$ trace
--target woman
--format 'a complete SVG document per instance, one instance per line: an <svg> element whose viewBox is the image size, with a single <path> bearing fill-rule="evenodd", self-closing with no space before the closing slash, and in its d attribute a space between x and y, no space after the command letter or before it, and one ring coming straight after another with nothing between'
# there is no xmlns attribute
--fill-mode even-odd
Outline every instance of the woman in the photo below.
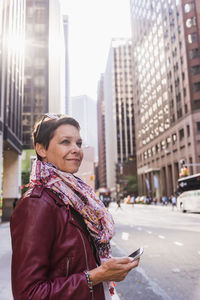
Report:
<svg viewBox="0 0 200 300"><path fill-rule="evenodd" d="M102 203L98 200L90 187L74 175L78 170L83 157L81 146L80 127L76 120L68 116L45 115L35 127L33 134L33 140L38 160L34 162L30 179L29 189L18 202L11 219L11 232L13 253L12 258L12 287L14 300L25 300L30 299L39 300L43 299L66 300L87 300L91 299L98 300L110 299L109 288L112 293L111 281L122 281L131 269L135 268L138 264L138 260L133 262L129 257L121 258L111 258L110 243L113 233L113 219Z"/></svg>

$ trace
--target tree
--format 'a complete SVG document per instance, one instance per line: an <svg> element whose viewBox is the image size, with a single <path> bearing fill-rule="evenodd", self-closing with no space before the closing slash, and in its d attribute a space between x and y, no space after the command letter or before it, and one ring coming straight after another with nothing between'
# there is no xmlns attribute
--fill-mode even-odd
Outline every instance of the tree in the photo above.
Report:
<svg viewBox="0 0 200 300"><path fill-rule="evenodd" d="M132 194L137 195L138 193L138 184L137 175L132 175L131 174L123 176L123 178L125 182L123 185L123 191L124 195L134 195Z"/></svg>

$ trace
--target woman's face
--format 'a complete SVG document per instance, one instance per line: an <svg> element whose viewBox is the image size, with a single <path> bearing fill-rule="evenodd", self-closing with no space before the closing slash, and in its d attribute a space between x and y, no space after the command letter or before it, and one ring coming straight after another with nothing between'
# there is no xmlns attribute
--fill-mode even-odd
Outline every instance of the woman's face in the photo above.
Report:
<svg viewBox="0 0 200 300"><path fill-rule="evenodd" d="M50 142L47 150L43 148L44 155L42 155L43 161L52 163L55 166L62 171L67 172L72 174L77 172L81 163L83 156L83 152L81 148L82 143L82 139L81 139L79 130L75 127L71 125L66 124L60 126L55 130L54 135Z"/></svg>

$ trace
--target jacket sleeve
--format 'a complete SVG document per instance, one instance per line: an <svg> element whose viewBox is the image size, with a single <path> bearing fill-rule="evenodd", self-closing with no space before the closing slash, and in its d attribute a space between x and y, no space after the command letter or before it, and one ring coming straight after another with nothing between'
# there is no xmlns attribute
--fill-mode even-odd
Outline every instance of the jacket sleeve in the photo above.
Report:
<svg viewBox="0 0 200 300"><path fill-rule="evenodd" d="M42 199L29 197L22 200L22 202L18 204L11 218L12 255L12 288L14 300L25 300L29 299L36 300L63 300L80 300L91 299L91 294L88 287L86 278L84 273L74 274L68 277L61 277L49 280L47 276L51 258L50 255L56 235L56 214L51 206L48 202L42 201L42 205L40 205Z"/></svg>

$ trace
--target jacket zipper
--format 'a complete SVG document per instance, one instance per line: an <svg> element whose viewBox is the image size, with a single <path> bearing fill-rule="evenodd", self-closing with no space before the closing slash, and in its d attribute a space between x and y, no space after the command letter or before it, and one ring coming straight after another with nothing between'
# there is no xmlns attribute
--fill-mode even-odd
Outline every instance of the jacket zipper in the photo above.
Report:
<svg viewBox="0 0 200 300"><path fill-rule="evenodd" d="M88 271L89 271L88 258L87 254L86 247L82 234L79 228L77 228L79 233L81 237L84 248L85 255L86 261L86 266ZM92 294L92 300L94 299L93 290L91 294Z"/></svg>
<svg viewBox="0 0 200 300"><path fill-rule="evenodd" d="M66 277L68 277L69 271L69 258L67 258L67 262L66 271Z"/></svg>

